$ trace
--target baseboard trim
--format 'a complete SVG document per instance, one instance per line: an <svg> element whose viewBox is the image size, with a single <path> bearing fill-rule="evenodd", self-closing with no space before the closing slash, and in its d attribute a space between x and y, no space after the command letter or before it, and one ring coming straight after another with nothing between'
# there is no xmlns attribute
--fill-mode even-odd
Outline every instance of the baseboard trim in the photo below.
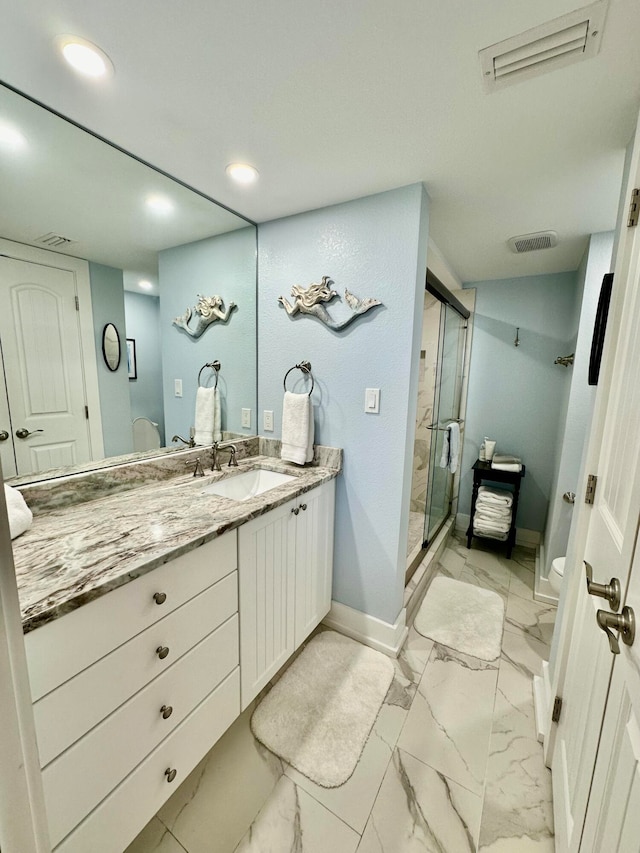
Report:
<svg viewBox="0 0 640 853"><path fill-rule="evenodd" d="M540 544L542 535L539 531L531 530L517 527L516 532L516 544L524 547L535 548ZM456 531L463 533L465 536L470 522L470 514L459 513L456 517L456 524L455 522Z"/></svg>
<svg viewBox="0 0 640 853"><path fill-rule="evenodd" d="M533 691L537 740L543 744L547 733L547 725L549 717L550 697L549 664L547 661L542 661L542 676L533 676Z"/></svg>
<svg viewBox="0 0 640 853"><path fill-rule="evenodd" d="M406 623L406 609L403 608L394 624L388 623L378 618L354 609L336 601L332 601L331 609L323 621L325 625L391 657L397 657L408 634L408 629Z"/></svg>

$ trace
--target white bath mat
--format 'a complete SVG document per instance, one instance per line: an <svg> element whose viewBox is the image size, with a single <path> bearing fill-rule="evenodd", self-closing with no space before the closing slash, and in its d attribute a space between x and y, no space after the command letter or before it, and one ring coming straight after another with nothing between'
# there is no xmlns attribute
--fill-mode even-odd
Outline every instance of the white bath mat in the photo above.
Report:
<svg viewBox="0 0 640 853"><path fill-rule="evenodd" d="M445 577L436 577L432 583L414 621L414 627L420 634L457 651L488 661L493 661L500 656L504 617L504 602L498 593Z"/></svg>
<svg viewBox="0 0 640 853"><path fill-rule="evenodd" d="M251 728L256 738L269 749L317 784L330 788L342 785L353 773L394 675L394 666L387 656L333 631L326 631L315 636L264 699L253 714Z"/></svg>

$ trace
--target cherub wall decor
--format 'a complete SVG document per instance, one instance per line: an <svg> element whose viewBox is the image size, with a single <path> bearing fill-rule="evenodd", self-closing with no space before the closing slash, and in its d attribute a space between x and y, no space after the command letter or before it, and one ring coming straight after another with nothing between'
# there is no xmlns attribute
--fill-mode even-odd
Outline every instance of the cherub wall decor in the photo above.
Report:
<svg viewBox="0 0 640 853"><path fill-rule="evenodd" d="M218 296L204 297L198 293L198 303L193 309L187 308L185 314L177 317L173 320L173 324L184 330L192 338L200 337L208 326L217 321L226 322L229 318L233 310L237 307L234 302L230 302L228 307L225 311L222 298ZM198 318L194 328L189 327L189 322L194 315Z"/></svg>
<svg viewBox="0 0 640 853"><path fill-rule="evenodd" d="M361 300L345 288L345 301L352 310L352 314L344 320L339 322L332 319L327 310L321 303L327 303L338 296L337 291L331 289L333 282L329 276L323 276L320 283L312 283L306 289L298 285L293 285L290 296L294 297L293 306L285 297L281 296L277 299L284 307L290 317L300 313L314 316L334 331L340 331L352 323L357 317L382 304L379 300L371 298Z"/></svg>

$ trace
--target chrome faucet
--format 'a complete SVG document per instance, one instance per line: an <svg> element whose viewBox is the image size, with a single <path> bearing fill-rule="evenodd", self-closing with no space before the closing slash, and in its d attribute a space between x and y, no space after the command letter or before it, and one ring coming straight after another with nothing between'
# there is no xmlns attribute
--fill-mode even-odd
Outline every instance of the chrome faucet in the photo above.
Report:
<svg viewBox="0 0 640 853"><path fill-rule="evenodd" d="M187 446L191 448L195 447L195 442L193 436L192 436L187 440L176 434L172 438L173 443L180 441Z"/></svg>
<svg viewBox="0 0 640 853"><path fill-rule="evenodd" d="M221 445L217 442L214 442L212 449L212 471L222 471L219 459L219 453L223 450L229 450L230 454L229 458L228 467L238 467L238 464L236 456L237 451L235 445L231 444Z"/></svg>

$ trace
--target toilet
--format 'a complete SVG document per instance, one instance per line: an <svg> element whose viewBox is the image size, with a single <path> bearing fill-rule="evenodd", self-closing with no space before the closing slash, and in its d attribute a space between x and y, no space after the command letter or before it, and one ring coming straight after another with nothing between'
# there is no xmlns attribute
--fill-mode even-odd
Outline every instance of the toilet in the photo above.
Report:
<svg viewBox="0 0 640 853"><path fill-rule="evenodd" d="M160 436L158 429L158 424L145 417L139 417L134 419L132 424L133 436L133 448L136 452L159 449L161 445Z"/></svg>
<svg viewBox="0 0 640 853"><path fill-rule="evenodd" d="M552 562L552 564L548 579L554 592L559 596L564 573L565 561L565 557L557 557Z"/></svg>

